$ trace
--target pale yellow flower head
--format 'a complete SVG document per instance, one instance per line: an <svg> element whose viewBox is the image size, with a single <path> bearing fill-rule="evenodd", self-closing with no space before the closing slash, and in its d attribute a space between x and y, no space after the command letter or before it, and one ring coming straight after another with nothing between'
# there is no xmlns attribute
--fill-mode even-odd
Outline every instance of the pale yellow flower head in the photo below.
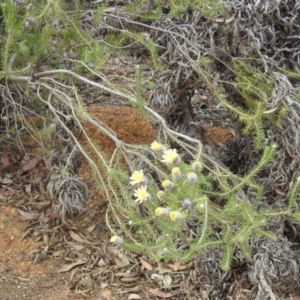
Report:
<svg viewBox="0 0 300 300"><path fill-rule="evenodd" d="M147 184L147 180L144 174L143 170L138 170L140 171L134 171L131 177L130 178L131 181L130 182L131 185L145 185Z"/></svg>
<svg viewBox="0 0 300 300"><path fill-rule="evenodd" d="M156 153L163 153L164 150L165 152L165 147L157 142L158 141L154 141L151 145L150 147L152 151L154 151Z"/></svg>
<svg viewBox="0 0 300 300"><path fill-rule="evenodd" d="M164 197L165 193L163 190L159 190L157 193L158 200L159 198L160 200Z"/></svg>
<svg viewBox="0 0 300 300"><path fill-rule="evenodd" d="M197 161L196 161L192 163L192 170L195 172L200 172L202 170L202 166L201 162Z"/></svg>
<svg viewBox="0 0 300 300"><path fill-rule="evenodd" d="M147 191L147 186L143 186L135 190L134 197L135 195L136 199L135 202L139 203L140 204L144 202L147 202L151 200L151 196Z"/></svg>
<svg viewBox="0 0 300 300"><path fill-rule="evenodd" d="M110 242L116 245L121 245L123 243L123 239L120 237L116 236L112 236L110 240Z"/></svg>
<svg viewBox="0 0 300 300"><path fill-rule="evenodd" d="M171 190L173 188L174 184L169 180L164 180L162 183L162 187L166 190Z"/></svg>
<svg viewBox="0 0 300 300"><path fill-rule="evenodd" d="M163 207L159 207L155 209L155 215L159 217L168 217L169 215L169 210L166 208Z"/></svg>
<svg viewBox="0 0 300 300"><path fill-rule="evenodd" d="M172 211L171 213L170 211L169 217L170 215L170 219L174 222L178 222L181 221L183 217L181 213L176 211Z"/></svg>
<svg viewBox="0 0 300 300"><path fill-rule="evenodd" d="M171 149L164 151L164 152L162 156L163 159L162 162L168 165L179 165L181 161L181 160L178 154L176 149Z"/></svg>
<svg viewBox="0 0 300 300"><path fill-rule="evenodd" d="M179 180L181 178L181 174L182 175L180 170L179 167L173 167L171 171L173 179L175 180Z"/></svg>

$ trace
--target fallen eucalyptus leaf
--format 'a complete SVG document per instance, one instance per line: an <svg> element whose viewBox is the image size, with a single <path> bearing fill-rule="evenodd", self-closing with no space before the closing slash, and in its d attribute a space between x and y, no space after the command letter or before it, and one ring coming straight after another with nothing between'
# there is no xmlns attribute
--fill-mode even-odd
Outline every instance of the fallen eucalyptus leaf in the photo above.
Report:
<svg viewBox="0 0 300 300"><path fill-rule="evenodd" d="M140 257L140 261L144 268L145 268L150 271L153 269L151 265L146 261L141 258Z"/></svg>
<svg viewBox="0 0 300 300"><path fill-rule="evenodd" d="M23 173L30 170L34 168L41 159L37 157L35 157L22 166L22 173Z"/></svg>
<svg viewBox="0 0 300 300"><path fill-rule="evenodd" d="M124 258L123 257L123 255L118 248L114 247L107 247L106 250L106 254L111 257L113 258L116 257L120 259Z"/></svg>
<svg viewBox="0 0 300 300"><path fill-rule="evenodd" d="M158 289L154 289L150 288L147 290L152 294L162 298L170 298L174 296L172 293L165 293L162 291Z"/></svg>
<svg viewBox="0 0 300 300"><path fill-rule="evenodd" d="M116 264L119 268L122 268L126 266L126 264L121 260L116 257L113 257L114 260Z"/></svg>
<svg viewBox="0 0 300 300"><path fill-rule="evenodd" d="M131 294L128 296L128 300L139 299L141 299L141 297L137 294Z"/></svg>
<svg viewBox="0 0 300 300"><path fill-rule="evenodd" d="M95 229L96 225L97 224L93 224L87 228L86 231L91 232Z"/></svg>
<svg viewBox="0 0 300 300"><path fill-rule="evenodd" d="M83 239L77 234L71 230L70 231L69 233L70 235L75 241L83 243L85 243L87 242Z"/></svg>
<svg viewBox="0 0 300 300"><path fill-rule="evenodd" d="M18 212L22 215L18 217L22 220L32 220L37 219L38 215L39 217L39 212L37 211L25 212L18 209Z"/></svg>
<svg viewBox="0 0 300 300"><path fill-rule="evenodd" d="M73 267L87 263L85 262L87 261L80 260L76 262L75 263L66 265L62 265L58 270L59 273L64 272L66 272L72 269Z"/></svg>

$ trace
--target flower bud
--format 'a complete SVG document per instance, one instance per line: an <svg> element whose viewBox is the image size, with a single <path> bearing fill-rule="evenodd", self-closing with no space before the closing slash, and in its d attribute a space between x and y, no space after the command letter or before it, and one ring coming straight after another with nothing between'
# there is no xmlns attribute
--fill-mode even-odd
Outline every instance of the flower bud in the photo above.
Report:
<svg viewBox="0 0 300 300"><path fill-rule="evenodd" d="M171 171L173 179L176 180L180 180L180 179L182 175L180 170L179 167L173 167Z"/></svg>
<svg viewBox="0 0 300 300"><path fill-rule="evenodd" d="M198 178L196 173L192 172L190 172L189 174L188 172L187 178L189 182L194 183L197 181L197 177Z"/></svg>
<svg viewBox="0 0 300 300"><path fill-rule="evenodd" d="M25 24L24 22L25 28L28 28L32 26L36 23L36 19L33 17L29 17L25 19Z"/></svg>
<svg viewBox="0 0 300 300"><path fill-rule="evenodd" d="M59 24L59 21L56 19L52 21L51 24L53 27L58 28Z"/></svg>
<svg viewBox="0 0 300 300"><path fill-rule="evenodd" d="M181 221L183 217L181 213L176 211L172 211L171 213L170 211L169 217L170 215L170 219L174 222L178 222Z"/></svg>
<svg viewBox="0 0 300 300"><path fill-rule="evenodd" d="M110 240L110 242L118 246L122 244L123 243L123 239L120 237L116 236L112 236Z"/></svg>
<svg viewBox="0 0 300 300"><path fill-rule="evenodd" d="M174 184L169 180L164 180L162 183L162 187L167 191L172 189L174 186Z"/></svg>
<svg viewBox="0 0 300 300"><path fill-rule="evenodd" d="M156 141L154 141L151 145L150 147L153 152L160 154L161 154L167 149L164 146L160 144Z"/></svg>
<svg viewBox="0 0 300 300"><path fill-rule="evenodd" d="M169 215L169 209L161 207L159 207L155 209L155 215L159 217L168 217Z"/></svg>
<svg viewBox="0 0 300 300"><path fill-rule="evenodd" d="M189 198L185 198L181 203L183 208L189 211L193 210L195 206L195 202L191 199Z"/></svg>
<svg viewBox="0 0 300 300"><path fill-rule="evenodd" d="M200 198L197 202L198 202L196 206L198 210L198 211L203 212L205 209L206 208L208 199L206 195L205 195L201 197Z"/></svg>
<svg viewBox="0 0 300 300"><path fill-rule="evenodd" d="M200 172L202 169L202 164L198 161L196 161L192 163L192 170L195 172Z"/></svg>
<svg viewBox="0 0 300 300"><path fill-rule="evenodd" d="M13 5L16 7L22 7L23 6L25 1L23 0L13 0Z"/></svg>
<svg viewBox="0 0 300 300"><path fill-rule="evenodd" d="M157 196L160 201L163 197L164 197L165 193L163 190L159 190L157 193Z"/></svg>

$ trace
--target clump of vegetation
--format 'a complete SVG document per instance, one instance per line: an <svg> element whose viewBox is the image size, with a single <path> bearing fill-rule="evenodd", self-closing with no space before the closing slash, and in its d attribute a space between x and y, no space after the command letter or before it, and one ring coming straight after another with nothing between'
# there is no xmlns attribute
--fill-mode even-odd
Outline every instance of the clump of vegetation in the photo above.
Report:
<svg viewBox="0 0 300 300"><path fill-rule="evenodd" d="M272 43L272 58L266 58L268 39L277 40L277 29L273 32L274 26L257 21L255 16L249 16L245 22L237 11L225 11L235 5L247 11L249 5L242 5L243 1L191 0L183 6L182 1L150 1L129 6L120 13L107 13L104 5L92 12L86 23L94 25L93 33L83 29L78 1L47 0L42 1L5 0L0 7L0 55L1 123L6 129L1 141L13 134L20 136L28 134L38 139L47 156L49 171L48 194L57 217L67 226L69 220L85 212L88 199L88 188L77 176L81 156L88 161L97 185L108 201L107 224L113 235L111 242L133 251L144 254L157 262L172 260L184 263L200 255L205 256L212 247L222 252L221 268L228 271L235 254L240 251L244 260L252 257L251 243L262 241L273 242L284 235L269 224L283 224L283 220L288 218L290 222L300 222L297 201L300 184L298 175L299 169L299 87L287 78L298 79L299 60L288 51L289 63L285 63L282 50L275 46L298 37L292 36ZM248 147L255 155L243 176L231 171L217 158L207 153L199 139L191 137L190 124L196 124L189 104L196 91L209 92L211 102L228 111L228 119L233 115L233 121L241 124L241 131L236 131L237 153L224 146L223 150L239 156L246 152L241 141L246 135L249 139ZM88 86L99 89L118 98L135 107L156 126L159 142L153 142L151 148L138 145L128 145L116 137L111 129L89 115L81 91ZM112 80L102 72L111 56L133 54L140 52L147 58L152 79L142 77L140 65L136 69L136 76L132 79L119 75ZM277 20L287 34L296 21L294 9L289 15L290 23L279 15L289 9L281 3L273 5L255 2L253 11L270 21ZM86 121L105 134L117 145L110 159L104 155L101 148L85 131ZM268 186L259 180L265 169L271 169L271 175L266 179L275 181ZM262 32L255 37L244 23L250 21ZM149 99L143 99L144 86L152 90ZM288 166L288 176L280 176L285 162ZM280 59L281 71L276 68L275 57ZM37 123L27 121L32 116L39 117ZM288 70L293 59L296 63L293 71ZM86 141L87 146L81 146L80 137ZM261 286L266 281L260 277ZM120 79L127 83L120 84Z"/></svg>
<svg viewBox="0 0 300 300"><path fill-rule="evenodd" d="M119 239L113 238L113 242L122 243L122 246L135 252L143 253L158 262L164 259L186 263L199 254L205 254L209 249L217 247L223 252L221 266L223 270L228 270L236 247L242 251L245 259L249 259L251 255L249 244L249 238L259 239L263 237L270 240L276 240L276 235L266 229L269 219L293 215L296 194L300 186L300 181L294 182L288 205L285 209L260 209L260 202L264 187L253 182L253 178L272 160L276 149L276 145L266 146L260 161L246 176L240 177L229 174L223 169L218 170L206 164L205 158L186 163L182 161L176 149L167 149L157 142L153 142L151 148L154 152L153 163L158 171L158 182L151 180L143 170L135 170L130 178L130 187L123 197L112 203L114 216L120 229L115 232ZM247 186L251 188L257 195L255 201L250 201L241 194L241 190ZM297 213L293 216L297 218Z"/></svg>

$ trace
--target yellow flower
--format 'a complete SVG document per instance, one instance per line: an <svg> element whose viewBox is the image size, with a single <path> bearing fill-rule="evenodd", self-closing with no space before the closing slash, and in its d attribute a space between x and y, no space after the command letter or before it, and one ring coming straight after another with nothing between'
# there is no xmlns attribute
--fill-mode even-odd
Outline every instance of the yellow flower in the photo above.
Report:
<svg viewBox="0 0 300 300"><path fill-rule="evenodd" d="M135 190L135 191L134 195L137 199L134 201L140 204L144 202L150 201L151 200L151 196L147 191L147 186L143 186Z"/></svg>
<svg viewBox="0 0 300 300"><path fill-rule="evenodd" d="M175 180L179 180L181 178L181 174L182 175L180 170L179 167L173 167L171 171L173 179Z"/></svg>
<svg viewBox="0 0 300 300"><path fill-rule="evenodd" d="M162 182L162 186L165 190L169 190L173 188L174 184L169 180L165 180Z"/></svg>
<svg viewBox="0 0 300 300"><path fill-rule="evenodd" d="M202 164L198 161L194 161L196 162L193 162L192 166L192 170L195 172L200 172L202 169Z"/></svg>
<svg viewBox="0 0 300 300"><path fill-rule="evenodd" d="M120 237L116 236L112 236L110 240L110 242L116 245L121 245L123 243L123 239Z"/></svg>
<svg viewBox="0 0 300 300"><path fill-rule="evenodd" d="M151 149L152 150L157 153L163 153L161 152L165 151L165 147L157 142L158 141L154 141L151 145L150 147Z"/></svg>
<svg viewBox="0 0 300 300"><path fill-rule="evenodd" d="M176 211L174 211L170 212L170 216L169 214L171 220L174 222L178 222L182 220L183 217L181 213Z"/></svg>
<svg viewBox="0 0 300 300"><path fill-rule="evenodd" d="M157 193L157 197L161 200L165 194L166 193L162 190L159 190Z"/></svg>
<svg viewBox="0 0 300 300"><path fill-rule="evenodd" d="M180 158L178 154L176 149L172 149L164 151L162 158L163 158L162 162L168 165L176 165L180 164L181 159Z"/></svg>
<svg viewBox="0 0 300 300"><path fill-rule="evenodd" d="M147 183L147 179L145 178L143 170L139 170L141 171L134 171L134 172L130 178L131 180L130 184L133 185L137 185L135 184L142 185L146 185Z"/></svg>
<svg viewBox="0 0 300 300"><path fill-rule="evenodd" d="M169 215L169 210L167 208L159 207L155 209L155 215L159 217L168 217Z"/></svg>

